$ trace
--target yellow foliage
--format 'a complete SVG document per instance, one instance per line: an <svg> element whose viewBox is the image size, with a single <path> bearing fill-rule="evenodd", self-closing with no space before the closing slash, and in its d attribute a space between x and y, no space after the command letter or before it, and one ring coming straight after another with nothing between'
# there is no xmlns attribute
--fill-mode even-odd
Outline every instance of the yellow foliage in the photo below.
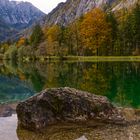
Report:
<svg viewBox="0 0 140 140"><path fill-rule="evenodd" d="M59 36L61 32L61 30L59 26L57 25L53 25L52 27L48 28L46 28L44 32L45 32L45 37L47 41L47 50L49 53L50 54L54 54L52 53L56 52L57 48L59 45Z"/></svg>
<svg viewBox="0 0 140 140"><path fill-rule="evenodd" d="M48 29L45 34L46 37L49 43L51 43L55 41L58 41L58 37L61 31L60 27L57 25L53 25L52 27L48 28Z"/></svg>
<svg viewBox="0 0 140 140"><path fill-rule="evenodd" d="M104 45L105 42L109 41L111 30L109 27L109 25L106 20L106 14L101 10L97 8L95 9L94 9L85 15L82 23L81 24L80 35L81 33L82 42L85 48L87 48L93 51L94 53L95 51L95 50L103 45Z"/></svg>

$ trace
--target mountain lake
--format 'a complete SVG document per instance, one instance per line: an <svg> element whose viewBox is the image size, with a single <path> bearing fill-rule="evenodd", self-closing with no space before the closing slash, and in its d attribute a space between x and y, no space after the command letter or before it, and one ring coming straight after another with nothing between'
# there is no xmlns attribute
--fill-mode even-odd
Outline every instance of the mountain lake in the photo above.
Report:
<svg viewBox="0 0 140 140"><path fill-rule="evenodd" d="M121 107L128 107L136 109L140 109L140 62L87 62L65 61L38 62L24 63L16 63L9 61L0 62L0 140L77 140L91 140L95 139L100 140L140 140L140 125L129 126L128 128L114 126L107 124L108 125L99 124L95 124L95 126L89 127L90 126L77 127L73 126L69 127L65 127L59 126L54 128L50 128L47 134L39 134L22 130L17 130L17 119L15 109L18 102L26 99L36 94L44 89L48 88L59 87L70 87L90 92L98 95L102 95L108 97L111 102L116 106Z"/></svg>

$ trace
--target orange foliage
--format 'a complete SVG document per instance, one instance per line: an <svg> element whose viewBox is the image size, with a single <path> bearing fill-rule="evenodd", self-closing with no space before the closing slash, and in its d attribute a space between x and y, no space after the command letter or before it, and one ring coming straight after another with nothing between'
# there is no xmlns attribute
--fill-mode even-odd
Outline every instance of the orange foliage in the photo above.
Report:
<svg viewBox="0 0 140 140"><path fill-rule="evenodd" d="M18 40L17 45L17 47L19 47L25 44L25 39L26 38L22 37Z"/></svg>
<svg viewBox="0 0 140 140"><path fill-rule="evenodd" d="M109 25L106 20L106 14L101 10L97 8L94 9L85 15L82 23L81 24L80 35L81 33L82 42L85 48L87 48L93 51L94 52L106 42L109 41L111 30L109 27Z"/></svg>
<svg viewBox="0 0 140 140"><path fill-rule="evenodd" d="M26 77L22 72L18 71L18 73L20 80L25 81L26 79Z"/></svg>

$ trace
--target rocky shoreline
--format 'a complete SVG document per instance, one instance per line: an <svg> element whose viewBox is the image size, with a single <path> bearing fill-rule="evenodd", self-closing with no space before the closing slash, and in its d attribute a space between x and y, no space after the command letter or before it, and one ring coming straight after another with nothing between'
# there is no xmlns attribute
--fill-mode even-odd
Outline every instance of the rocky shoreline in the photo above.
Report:
<svg viewBox="0 0 140 140"><path fill-rule="evenodd" d="M9 117L13 115L11 114L16 114L16 108L18 103L13 103L9 104L4 104L0 105L0 117Z"/></svg>
<svg viewBox="0 0 140 140"><path fill-rule="evenodd" d="M83 126L73 125L65 126L65 127L60 125L55 126L51 126L47 128L47 129L40 133L29 131L23 129L19 129L18 128L17 133L19 140L140 140L140 124L128 125L127 126L108 124L104 124L96 123L96 124L88 126L87 126L83 124Z"/></svg>
<svg viewBox="0 0 140 140"><path fill-rule="evenodd" d="M34 131L39 130L46 129L47 127L59 124L65 124L69 123L73 124L77 123L78 124L93 124L94 126L94 122L111 123L113 124L126 125L139 122L140 118L140 112L139 110L129 109L118 108L114 106L110 102L107 98L103 96L99 96L83 91L78 90L71 88L66 87L64 88L59 88L47 89L38 94L37 95L30 98L25 101L18 104L17 109L18 123L19 127Z"/></svg>
<svg viewBox="0 0 140 140"><path fill-rule="evenodd" d="M69 124L62 125L62 124L50 126L46 129L44 131L38 132L40 131L34 131L36 132L25 130L26 129L17 128L16 123L17 125L17 119L16 115L12 115L11 117L1 118L0 119L0 139L6 138L4 139L7 140L10 138L10 140L140 140L140 123L135 123L127 125L116 125L107 123L103 123L95 122L91 124L84 123L79 125L79 124Z"/></svg>

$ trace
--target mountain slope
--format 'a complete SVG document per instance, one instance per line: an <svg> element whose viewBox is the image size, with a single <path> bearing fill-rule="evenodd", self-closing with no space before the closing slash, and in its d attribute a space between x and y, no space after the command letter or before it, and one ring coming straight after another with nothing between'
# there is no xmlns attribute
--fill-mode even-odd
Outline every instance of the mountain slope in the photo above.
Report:
<svg viewBox="0 0 140 140"><path fill-rule="evenodd" d="M129 9L127 8L131 8L132 5L132 8L135 4L139 2L139 0L121 0L120 2L119 0L115 7L113 7L112 11L117 11L122 9L123 7Z"/></svg>
<svg viewBox="0 0 140 140"><path fill-rule="evenodd" d="M2 35L0 35L0 40L6 39L8 37L12 35L7 33L13 31L14 31L15 34L15 30L19 31L26 28L30 26L36 21L45 16L45 14L35 7L30 3L29 2L25 2L21 1L21 2L5 0L0 0L0 18L1 16L0 25L1 23L0 30ZM5 25L7 26L3 26L3 22ZM4 31L6 31L7 35L6 35ZM4 37L1 37L2 36Z"/></svg>
<svg viewBox="0 0 140 140"><path fill-rule="evenodd" d="M5 23L6 22L2 19L0 19L0 41L7 39L9 36L13 36L12 35L17 33L17 30L13 29L9 24Z"/></svg>
<svg viewBox="0 0 140 140"><path fill-rule="evenodd" d="M139 0L68 0L64 3L60 3L52 12L47 15L45 20L45 24L49 25L56 24L60 24L65 26L73 21L77 18L81 16L86 13L92 9L96 7L96 8L98 7L105 8L107 6L111 7L113 11L121 9L124 5L124 7L128 7L136 3Z"/></svg>
<svg viewBox="0 0 140 140"><path fill-rule="evenodd" d="M52 12L47 15L46 20L46 24L50 24L48 25L55 24L59 24L66 25L71 22L75 20L75 19L79 17L83 14L89 11L93 8L98 7L100 7L106 4L110 4L114 2L116 0L68 0L64 3L60 3Z"/></svg>

